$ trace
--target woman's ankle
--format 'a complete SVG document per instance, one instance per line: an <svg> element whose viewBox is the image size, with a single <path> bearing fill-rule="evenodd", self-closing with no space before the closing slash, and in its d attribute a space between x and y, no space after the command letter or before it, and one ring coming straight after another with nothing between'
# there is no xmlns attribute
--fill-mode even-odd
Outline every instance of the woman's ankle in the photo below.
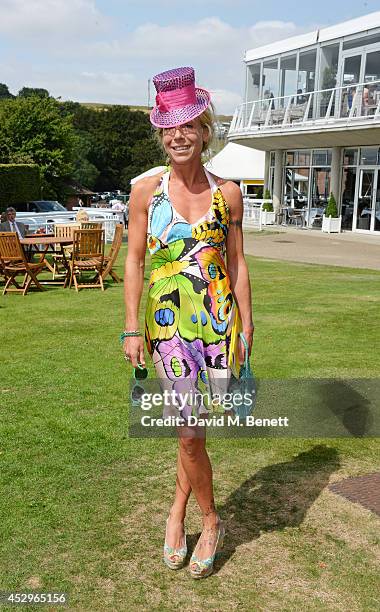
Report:
<svg viewBox="0 0 380 612"><path fill-rule="evenodd" d="M220 520L218 513L217 513L215 509L214 511L210 512L207 513L202 515L202 519L204 527L215 527L219 524Z"/></svg>
<svg viewBox="0 0 380 612"><path fill-rule="evenodd" d="M179 507L175 505L173 505L170 510L169 513L169 517L179 522L184 522L186 514L186 509L182 508L184 507Z"/></svg>

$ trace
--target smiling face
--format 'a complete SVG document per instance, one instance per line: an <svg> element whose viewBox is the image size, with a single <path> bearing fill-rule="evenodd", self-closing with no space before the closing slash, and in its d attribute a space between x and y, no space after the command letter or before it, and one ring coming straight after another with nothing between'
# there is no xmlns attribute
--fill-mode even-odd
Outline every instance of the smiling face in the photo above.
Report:
<svg viewBox="0 0 380 612"><path fill-rule="evenodd" d="M202 125L198 117L186 123L172 128L164 128L162 135L162 142L165 150L172 162L179 164L183 164L200 157L205 144L208 142L208 128Z"/></svg>

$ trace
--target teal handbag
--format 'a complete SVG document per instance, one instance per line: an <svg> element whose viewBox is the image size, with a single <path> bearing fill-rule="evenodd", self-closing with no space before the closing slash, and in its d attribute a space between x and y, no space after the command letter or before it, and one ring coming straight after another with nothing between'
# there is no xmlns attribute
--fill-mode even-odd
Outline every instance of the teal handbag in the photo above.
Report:
<svg viewBox="0 0 380 612"><path fill-rule="evenodd" d="M243 333L241 331L240 336L245 349L244 354L244 361L240 368L238 381L235 382L234 389L239 395L239 401L235 400L233 408L234 413L242 420L246 419L246 417L252 414L256 403L256 382L249 360L249 345Z"/></svg>

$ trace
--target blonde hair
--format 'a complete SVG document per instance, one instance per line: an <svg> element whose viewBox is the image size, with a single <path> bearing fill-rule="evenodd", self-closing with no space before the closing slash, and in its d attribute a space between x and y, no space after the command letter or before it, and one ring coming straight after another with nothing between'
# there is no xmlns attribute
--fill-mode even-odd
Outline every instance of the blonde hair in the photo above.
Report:
<svg viewBox="0 0 380 612"><path fill-rule="evenodd" d="M203 142L202 151L201 150L203 161L207 161L211 158L211 153L210 146L214 137L215 133L215 123L216 121L215 108L211 101L209 105L198 117L202 128L206 128L208 132L208 140L205 142ZM163 143L164 128L157 128L155 131L155 136L162 150L166 153ZM167 157L166 162L169 163L170 161L169 157Z"/></svg>
<svg viewBox="0 0 380 612"><path fill-rule="evenodd" d="M78 210L77 214L76 215L76 221L81 222L87 222L89 221L89 217L88 213L84 210Z"/></svg>

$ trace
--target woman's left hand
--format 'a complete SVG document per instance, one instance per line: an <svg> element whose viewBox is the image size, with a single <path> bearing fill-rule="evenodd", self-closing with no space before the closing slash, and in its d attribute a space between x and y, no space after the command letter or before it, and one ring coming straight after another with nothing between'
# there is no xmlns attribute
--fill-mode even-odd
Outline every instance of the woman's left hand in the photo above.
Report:
<svg viewBox="0 0 380 612"><path fill-rule="evenodd" d="M248 344L248 352L249 356L251 355L253 340L254 326L247 328L243 328L242 332ZM245 348L242 340L239 336L239 358L240 364L244 364Z"/></svg>

